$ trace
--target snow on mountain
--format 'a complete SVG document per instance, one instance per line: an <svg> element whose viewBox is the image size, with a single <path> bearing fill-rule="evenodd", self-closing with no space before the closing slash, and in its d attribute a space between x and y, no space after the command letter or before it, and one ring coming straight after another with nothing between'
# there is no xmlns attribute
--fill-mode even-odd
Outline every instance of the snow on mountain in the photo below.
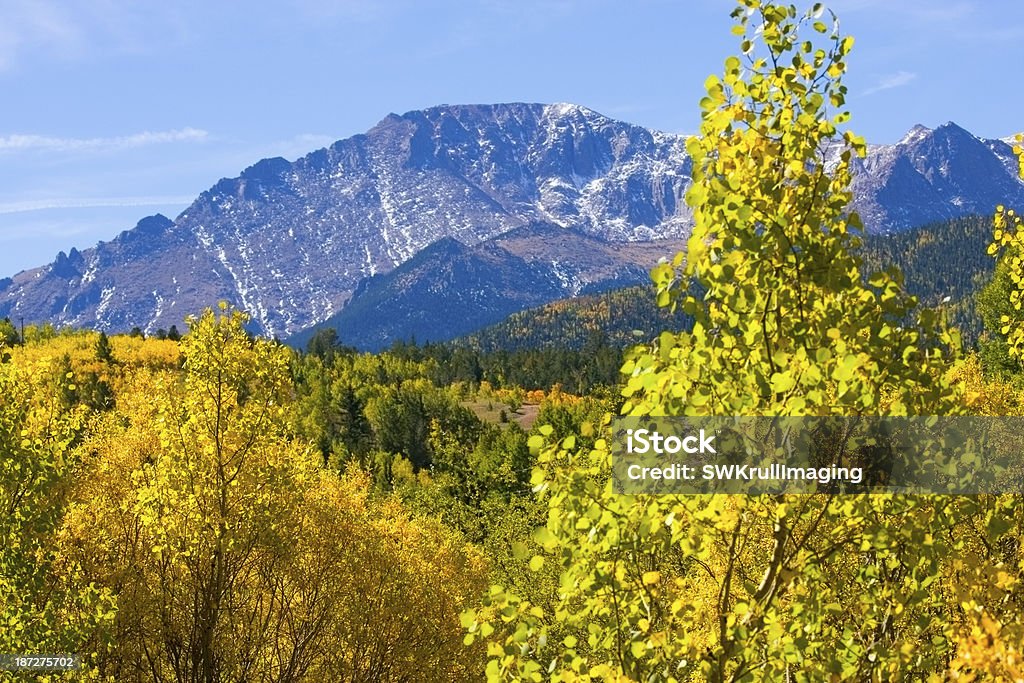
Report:
<svg viewBox="0 0 1024 683"><path fill-rule="evenodd" d="M999 203L1020 204L1024 201L1024 185L1016 176L1016 159L1010 165L1011 149L1000 140L981 140L951 121L932 130L919 125L914 127L895 145L870 145L867 158L854 161L854 206L870 231L895 231L970 214L989 214Z"/></svg>
<svg viewBox="0 0 1024 683"><path fill-rule="evenodd" d="M251 312L255 332L283 337L320 322L342 309L362 279L390 271L432 243L451 237L470 247L536 221L560 225L612 243L686 237L693 217L682 199L690 181L691 162L685 152L685 138L617 121L575 104L496 104L435 107L386 117L370 130L290 162L282 158L262 159L235 178L220 180L174 220L151 216L111 241L83 251L59 254L54 263L0 280L0 316L121 331L137 325L148 331L181 323L183 317L223 298ZM897 230L959 215L990 212L997 203L1024 203L1024 186L1017 180L1010 147L1000 140L980 140L951 122L932 130L917 126L895 145L871 146L867 159L855 162L854 201L870 231Z"/></svg>

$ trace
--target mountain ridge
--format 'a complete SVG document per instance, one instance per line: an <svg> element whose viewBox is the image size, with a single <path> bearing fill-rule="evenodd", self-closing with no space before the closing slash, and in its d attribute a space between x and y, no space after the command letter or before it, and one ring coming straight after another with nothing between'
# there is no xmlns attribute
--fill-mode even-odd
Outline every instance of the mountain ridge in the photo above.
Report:
<svg viewBox="0 0 1024 683"><path fill-rule="evenodd" d="M473 246L466 245L451 237L442 237L390 272L369 277L360 283L348 305L326 321L292 336L286 343L302 348L319 328L334 327L339 342L362 350L379 351L398 341L441 342L502 320L511 313L557 300L648 281L650 268L659 258L684 248L684 241L607 242L576 229L535 222ZM552 260L552 251L561 257Z"/></svg>
<svg viewBox="0 0 1024 683"><path fill-rule="evenodd" d="M906 291L918 298L921 306L941 308L948 322L960 331L968 349L976 343L982 331L982 323L973 298L979 289L991 276L996 262L986 253L992 223L987 216L968 216L920 226L894 234L869 234L859 249L863 276L895 265L904 273ZM485 326L447 342L454 347L466 347L482 353L510 352L547 347L582 349L597 333L607 343L621 348L651 341L663 330L677 330L686 327L685 315L657 306L655 288L648 282L620 289L610 289L601 293L557 300L518 311L497 323Z"/></svg>
<svg viewBox="0 0 1024 683"><path fill-rule="evenodd" d="M150 216L112 240L73 254L61 252L50 264L0 280L0 315L122 332L136 325L148 331L182 322L185 315L224 299L250 312L256 333L289 336L331 317L346 307L363 278L389 272L429 245L447 236L471 247L531 223L562 225L610 243L686 238L693 218L682 198L690 182L691 161L685 153L685 136L655 131L606 117L581 105L512 103L488 105L445 105L386 116L372 128L291 161L278 157L257 161L234 178L219 179L174 220ZM855 161L854 203L872 232L896 231L961 215L991 211L995 203L1024 204L1024 185L1016 179L1010 146L1002 140L982 140L950 122L933 130L918 125L895 145L870 145L867 159Z"/></svg>

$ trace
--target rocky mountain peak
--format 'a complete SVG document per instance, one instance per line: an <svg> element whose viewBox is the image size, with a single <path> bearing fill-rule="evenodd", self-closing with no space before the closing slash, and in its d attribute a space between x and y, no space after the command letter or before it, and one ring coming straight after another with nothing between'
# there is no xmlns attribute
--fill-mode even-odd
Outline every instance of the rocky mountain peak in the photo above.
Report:
<svg viewBox="0 0 1024 683"><path fill-rule="evenodd" d="M911 144L924 138L932 132L932 129L920 124L915 124L901 140L896 145L904 145Z"/></svg>

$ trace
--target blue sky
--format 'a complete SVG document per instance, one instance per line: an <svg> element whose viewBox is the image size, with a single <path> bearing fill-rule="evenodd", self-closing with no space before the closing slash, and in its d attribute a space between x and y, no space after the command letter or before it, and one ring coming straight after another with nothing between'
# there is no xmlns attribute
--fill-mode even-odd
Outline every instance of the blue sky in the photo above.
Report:
<svg viewBox="0 0 1024 683"><path fill-rule="evenodd" d="M134 225L140 217L160 211L174 218L202 190L266 156L296 157L338 139L365 131L386 115L443 103L575 102L623 120L672 132L696 131L703 80L737 49L730 33L730 0L379 0L179 1L121 0L0 0L0 277L50 261L59 250L88 247ZM1024 98L1018 86L1019 49L1024 39L1024 3L1012 1L843 0L830 3L857 42L847 78L854 129L872 142L894 142L917 122L933 127L950 119L983 137L1002 137L1024 128Z"/></svg>

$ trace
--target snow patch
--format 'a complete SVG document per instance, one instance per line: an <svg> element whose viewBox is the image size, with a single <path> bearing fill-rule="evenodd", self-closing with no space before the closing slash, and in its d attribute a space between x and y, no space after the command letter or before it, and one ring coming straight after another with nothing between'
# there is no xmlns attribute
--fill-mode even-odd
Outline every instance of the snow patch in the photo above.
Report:
<svg viewBox="0 0 1024 683"><path fill-rule="evenodd" d="M101 293L100 301L96 309L96 318L100 319L107 310L109 306L116 288L114 285L103 289Z"/></svg>
<svg viewBox="0 0 1024 683"><path fill-rule="evenodd" d="M911 144L925 138L934 131L931 129L919 124L917 124L911 128L905 136L898 142L895 144L902 145Z"/></svg>
<svg viewBox="0 0 1024 683"><path fill-rule="evenodd" d="M553 273L558 280L564 290L570 291L573 297L578 295L582 288L582 284L579 279L570 275L563 267L561 262L557 260L552 260L551 263Z"/></svg>

